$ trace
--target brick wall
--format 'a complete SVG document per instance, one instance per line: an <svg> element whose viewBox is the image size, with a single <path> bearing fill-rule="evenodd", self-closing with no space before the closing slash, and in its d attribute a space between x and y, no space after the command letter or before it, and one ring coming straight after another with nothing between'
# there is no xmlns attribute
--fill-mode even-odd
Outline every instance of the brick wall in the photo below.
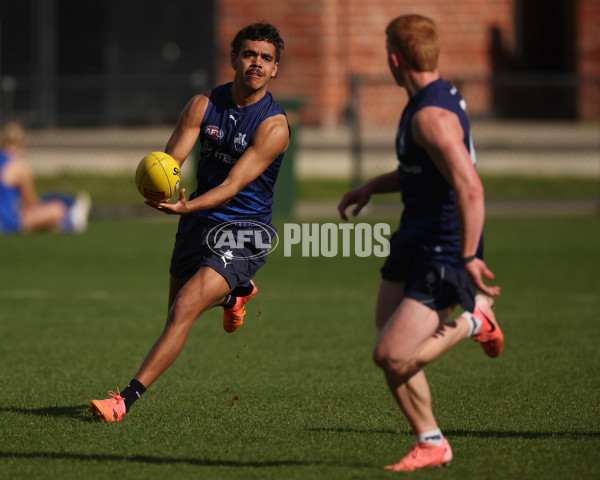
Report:
<svg viewBox="0 0 600 480"><path fill-rule="evenodd" d="M303 120L305 124L330 126L342 124L349 97L350 75L389 76L386 59L384 30L390 20L399 15L407 13L419 13L432 17L438 24L442 42L440 69L443 76L449 80L478 77L479 81L462 83L461 92L468 102L470 114L486 114L490 108L490 87L482 81L494 71L502 71L502 51L509 57L515 48L514 16L514 0L465 0L458 2L441 0L297 0L217 0L216 19L220 62L217 68L218 81L229 81L233 75L229 63L230 41L240 28L255 21L265 20L277 26L286 42L286 47L280 63L279 77L271 83L271 89L277 98L301 96L305 102ZM600 0L577 0L580 25L578 47L581 51L578 72L583 75L598 75L600 68L599 50ZM590 116L590 110L595 109L596 115L600 115L600 99L592 100L599 95L597 87L589 87L580 101L582 115Z"/></svg>

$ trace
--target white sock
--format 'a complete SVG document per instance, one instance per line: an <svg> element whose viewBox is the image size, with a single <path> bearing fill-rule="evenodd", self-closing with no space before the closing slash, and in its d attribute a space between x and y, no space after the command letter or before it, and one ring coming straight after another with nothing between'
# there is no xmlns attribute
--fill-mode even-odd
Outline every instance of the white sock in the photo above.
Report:
<svg viewBox="0 0 600 480"><path fill-rule="evenodd" d="M420 433L415 436L417 443L427 443L433 445L441 445L444 437L441 429L436 429L431 431Z"/></svg>
<svg viewBox="0 0 600 480"><path fill-rule="evenodd" d="M478 333L482 325L482 322L477 318L470 313L468 312L464 312L461 316L465 318L469 321L470 327L470 329L468 335L469 338L474 336L474 335Z"/></svg>

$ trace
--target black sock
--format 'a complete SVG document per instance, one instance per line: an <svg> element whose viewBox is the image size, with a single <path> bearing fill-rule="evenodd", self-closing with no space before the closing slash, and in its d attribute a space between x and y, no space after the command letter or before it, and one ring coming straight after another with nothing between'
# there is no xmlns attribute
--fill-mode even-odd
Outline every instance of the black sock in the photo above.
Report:
<svg viewBox="0 0 600 480"><path fill-rule="evenodd" d="M243 297L247 296L251 294L254 288L255 287L251 284L247 285L249 286L236 286L232 292L232 294L236 297Z"/></svg>
<svg viewBox="0 0 600 480"><path fill-rule="evenodd" d="M131 406L136 400L140 398L142 394L147 390L140 382L135 379L133 379L121 393L121 397L124 399L125 403L126 411L128 412Z"/></svg>
<svg viewBox="0 0 600 480"><path fill-rule="evenodd" d="M219 305L225 308L229 308L233 307L236 303L236 298L234 295L230 294L228 294L223 303L222 303Z"/></svg>

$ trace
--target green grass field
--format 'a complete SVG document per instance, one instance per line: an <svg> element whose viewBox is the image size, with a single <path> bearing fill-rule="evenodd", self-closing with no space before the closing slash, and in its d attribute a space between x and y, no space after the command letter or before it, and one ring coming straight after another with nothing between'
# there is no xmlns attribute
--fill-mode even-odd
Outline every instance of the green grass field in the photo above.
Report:
<svg viewBox="0 0 600 480"><path fill-rule="evenodd" d="M504 291L497 303L497 315L505 333L505 352L496 360L487 359L477 344L466 340L426 370L432 389L436 415L455 452L450 468L406 474L385 472L381 466L397 461L413 443L412 435L369 355L374 336L373 315L381 258L321 258L285 257L278 248L256 278L259 293L248 305L245 325L233 335L223 332L218 308L196 322L183 353L119 424L102 424L92 420L85 408L89 401L127 384L164 325L168 265L176 224L157 213L144 219L94 220L84 235L44 235L0 237L0 379L0 479L44 478L219 479L386 479L409 475L415 479L594 479L600 477L597 455L600 448L600 282L597 272L600 261L600 222L597 216L557 217L491 217L486 224L487 259Z"/></svg>
<svg viewBox="0 0 600 480"><path fill-rule="evenodd" d="M597 177L567 177L513 176L491 175L482 178L486 191L486 199L493 200L569 199L600 199L600 183ZM138 203L141 198L135 189L133 176L119 175L101 175L61 174L54 176L41 176L36 178L36 183L40 192L65 190L70 191L85 190L90 193L95 203L104 204ZM296 199L311 201L327 201L338 202L342 196L352 185L351 180L319 179L299 179L295 186ZM376 196L374 201L397 201L398 196L393 194ZM194 184L194 178L183 178L183 186L190 190Z"/></svg>

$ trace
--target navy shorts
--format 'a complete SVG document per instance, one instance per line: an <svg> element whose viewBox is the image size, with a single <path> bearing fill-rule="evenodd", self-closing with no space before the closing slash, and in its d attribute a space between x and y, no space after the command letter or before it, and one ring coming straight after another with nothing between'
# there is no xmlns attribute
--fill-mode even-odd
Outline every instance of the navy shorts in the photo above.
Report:
<svg viewBox="0 0 600 480"><path fill-rule="evenodd" d="M272 225L267 225L251 222L244 224L224 223L219 225L207 224L192 215L185 215L180 218L174 247L171 259L170 274L177 278L187 278L193 276L202 266L208 266L221 275L227 282L231 288L248 286L250 280L266 262L266 257L269 250L271 241L276 231Z"/></svg>
<svg viewBox="0 0 600 480"><path fill-rule="evenodd" d="M474 300L476 289L469 280L464 268L438 262L425 255L420 247L415 245L411 246L400 241L394 234L390 240L390 254L381 269L382 280L405 283L404 296L418 301L424 305L436 311L459 305L466 311L472 312L474 308Z"/></svg>

